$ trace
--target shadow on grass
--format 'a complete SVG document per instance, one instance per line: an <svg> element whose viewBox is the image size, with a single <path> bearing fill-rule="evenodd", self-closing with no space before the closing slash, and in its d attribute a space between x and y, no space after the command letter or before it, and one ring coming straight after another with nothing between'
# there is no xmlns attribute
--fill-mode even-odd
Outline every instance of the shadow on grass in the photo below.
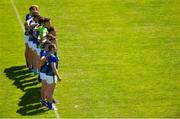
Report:
<svg viewBox="0 0 180 119"><path fill-rule="evenodd" d="M35 77L27 70L26 66L12 66L14 67L6 68L4 71L4 72L9 79L14 81L13 84L18 88L22 90L22 91L26 93L20 98L20 102L18 104L20 108L16 112L22 115L35 115L47 111L47 109L43 107L41 107L40 102L40 87L37 86L38 82L36 77Z"/></svg>

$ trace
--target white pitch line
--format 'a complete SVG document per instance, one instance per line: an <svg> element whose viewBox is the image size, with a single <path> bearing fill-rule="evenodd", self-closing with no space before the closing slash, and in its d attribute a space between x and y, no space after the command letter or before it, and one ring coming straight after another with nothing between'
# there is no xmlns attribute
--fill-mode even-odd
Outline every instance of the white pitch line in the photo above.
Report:
<svg viewBox="0 0 180 119"><path fill-rule="evenodd" d="M24 26L19 13L15 4L13 0L9 0L11 1L11 4L15 12L19 23L24 33L25 29L24 31ZM53 104L54 110L56 117L56 119L60 119L60 116L57 110L58 110L56 106L56 105Z"/></svg>
<svg viewBox="0 0 180 119"><path fill-rule="evenodd" d="M20 25L23 31L24 31L24 26L22 21L20 17L20 15L13 0L9 0L11 1L11 4L15 12Z"/></svg>
<svg viewBox="0 0 180 119"><path fill-rule="evenodd" d="M56 113L56 119L60 119L60 116L57 110L58 110L55 104L53 104L55 115Z"/></svg>

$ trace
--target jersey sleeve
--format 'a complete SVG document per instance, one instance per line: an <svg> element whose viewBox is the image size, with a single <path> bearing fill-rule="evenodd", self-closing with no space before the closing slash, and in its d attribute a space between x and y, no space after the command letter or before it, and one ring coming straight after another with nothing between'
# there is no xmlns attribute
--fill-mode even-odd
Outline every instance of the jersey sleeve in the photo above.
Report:
<svg viewBox="0 0 180 119"><path fill-rule="evenodd" d="M28 13L25 18L25 22L26 21L28 20L30 15Z"/></svg>
<svg viewBox="0 0 180 119"><path fill-rule="evenodd" d="M49 60L50 65L51 63L55 63L56 62L56 58L54 57L50 57Z"/></svg>
<svg viewBox="0 0 180 119"><path fill-rule="evenodd" d="M40 57L41 57L45 56L43 52L43 50L42 49L40 53Z"/></svg>

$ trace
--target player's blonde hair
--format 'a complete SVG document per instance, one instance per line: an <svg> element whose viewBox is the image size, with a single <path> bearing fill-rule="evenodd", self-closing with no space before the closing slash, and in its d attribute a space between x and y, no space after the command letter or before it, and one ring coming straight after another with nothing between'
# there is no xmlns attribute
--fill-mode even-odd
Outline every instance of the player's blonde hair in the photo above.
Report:
<svg viewBox="0 0 180 119"><path fill-rule="evenodd" d="M39 6L37 5L31 5L29 8L30 11L31 9L36 8L38 10L39 10Z"/></svg>

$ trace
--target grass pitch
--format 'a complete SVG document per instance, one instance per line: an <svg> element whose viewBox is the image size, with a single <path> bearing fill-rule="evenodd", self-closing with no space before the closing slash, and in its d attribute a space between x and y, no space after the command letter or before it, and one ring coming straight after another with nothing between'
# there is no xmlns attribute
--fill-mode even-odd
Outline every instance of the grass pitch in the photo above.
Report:
<svg viewBox="0 0 180 119"><path fill-rule="evenodd" d="M65 118L72 117L96 117L94 118L103 117L159 117L180 117L180 96L178 92L180 92L180 26L180 1L176 0L38 0L14 0L21 17L23 21L30 5L35 4L40 5L40 11L42 16L46 16L52 19L53 24L57 30L58 34L58 53L61 60L59 70L64 80L56 86L55 98L61 103L57 105L60 116ZM35 78L25 69L23 33L11 4L10 0L1 0L0 5L0 73L0 117L19 117L23 118L30 117L32 118L55 117L54 111L48 111L44 108L40 107L38 98L39 94L39 85Z"/></svg>

